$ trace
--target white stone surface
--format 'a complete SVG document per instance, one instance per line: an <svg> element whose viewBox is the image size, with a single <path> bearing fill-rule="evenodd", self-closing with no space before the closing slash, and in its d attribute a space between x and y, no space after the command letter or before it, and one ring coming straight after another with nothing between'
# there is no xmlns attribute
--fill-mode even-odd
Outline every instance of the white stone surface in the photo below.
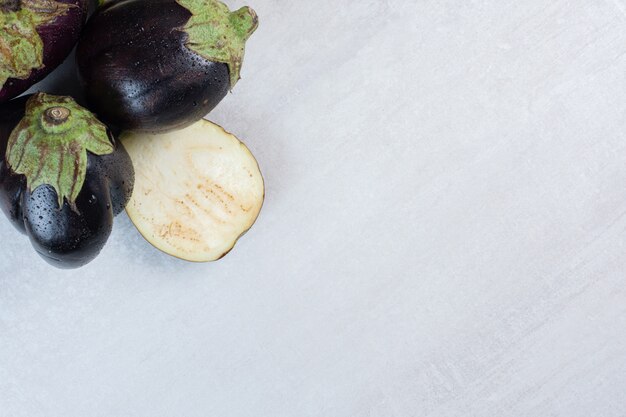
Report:
<svg viewBox="0 0 626 417"><path fill-rule="evenodd" d="M626 7L625 0L248 0L261 17L261 27L249 43L242 81L210 118L244 139L258 158L267 182L267 200L259 221L230 255L216 264L196 265L172 259L151 248L122 214L106 248L96 261L79 271L54 271L34 255L28 242L3 220L0 226L0 416L13 417L63 416L310 417L518 416L621 417L626 415ZM45 88L57 92L74 88L69 64Z"/></svg>

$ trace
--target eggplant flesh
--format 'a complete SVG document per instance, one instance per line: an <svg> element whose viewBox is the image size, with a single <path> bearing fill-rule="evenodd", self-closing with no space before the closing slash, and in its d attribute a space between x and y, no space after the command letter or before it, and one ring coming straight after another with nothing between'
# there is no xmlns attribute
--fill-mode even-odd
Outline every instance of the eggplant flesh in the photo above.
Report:
<svg viewBox="0 0 626 417"><path fill-rule="evenodd" d="M64 269L78 268L92 261L100 252L107 241L112 229L113 217L123 211L131 195L134 181L134 171L129 155L120 143L116 143L109 132L109 138L115 149L111 154L97 155L87 151L87 164L84 182L76 199L71 205L66 199L59 205L58 191L49 184L41 185L32 190L28 187L26 175L15 173L7 160L7 145L11 134L25 114L25 110L28 100L33 96L25 96L5 103L0 110L0 208L19 231L27 235L36 251L44 260L56 267Z"/></svg>
<svg viewBox="0 0 626 417"><path fill-rule="evenodd" d="M77 50L77 61L80 75L90 107L106 123L124 130L161 132L183 128L200 119L214 108L226 95L230 89L229 68L225 63L209 61L186 47L187 35L181 29L191 19L192 13L174 0L122 0L103 6L88 22Z"/></svg>
<svg viewBox="0 0 626 417"><path fill-rule="evenodd" d="M9 61L8 56L0 55L0 60L6 60L0 63L0 104L17 96L45 77L63 62L77 42L87 17L87 0L0 0L0 50L14 52L18 50L17 44L28 49L20 51L25 56L30 56L31 64L27 62L4 64ZM16 30L15 22L8 21L10 13L20 19L20 29ZM36 16L33 22L31 16L25 13L15 14L24 9L35 10ZM11 74L6 81L2 82L3 71ZM2 21L8 26L3 28Z"/></svg>
<svg viewBox="0 0 626 417"><path fill-rule="evenodd" d="M255 158L244 144L215 124L202 120L185 129L162 134L122 133L121 139L130 155L137 174L135 189L126 210L131 220L146 240L161 251L184 260L196 262L206 262L220 259L232 249L240 237L252 227L258 216L264 200L264 182Z"/></svg>

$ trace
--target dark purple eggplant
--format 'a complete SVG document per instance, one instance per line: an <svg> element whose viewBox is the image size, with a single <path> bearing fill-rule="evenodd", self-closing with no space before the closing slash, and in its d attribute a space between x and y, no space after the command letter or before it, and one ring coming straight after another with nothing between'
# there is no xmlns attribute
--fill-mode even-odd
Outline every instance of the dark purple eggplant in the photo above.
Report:
<svg viewBox="0 0 626 417"><path fill-rule="evenodd" d="M108 129L87 110L79 106L71 98L40 94L15 99L0 107L0 207L18 230L27 235L35 249L44 260L59 268L75 268L83 266L95 258L104 246L111 232L113 218L124 209L131 195L134 182L134 170L128 154L121 144L116 142Z"/></svg>
<svg viewBox="0 0 626 417"><path fill-rule="evenodd" d="M129 131L161 132L183 128L199 120L213 109L239 81L246 41L258 26L258 18L252 9L245 7L231 13L226 5L216 0L115 0L105 3L88 22L77 49L77 60L79 71L89 104L105 123Z"/></svg>
<svg viewBox="0 0 626 417"><path fill-rule="evenodd" d="M62 63L78 40L87 16L87 0L0 0L0 103L5 102L25 91L34 84L42 79Z"/></svg>

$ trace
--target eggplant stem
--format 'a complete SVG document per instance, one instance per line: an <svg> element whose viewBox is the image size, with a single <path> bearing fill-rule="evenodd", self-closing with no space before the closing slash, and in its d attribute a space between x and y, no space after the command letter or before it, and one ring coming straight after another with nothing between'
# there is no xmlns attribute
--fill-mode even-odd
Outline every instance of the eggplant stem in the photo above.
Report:
<svg viewBox="0 0 626 417"><path fill-rule="evenodd" d="M57 106L59 107L52 107L48 109L44 112L44 116L47 122L51 124L58 125L63 123L68 120L71 114L71 111L65 107Z"/></svg>
<svg viewBox="0 0 626 417"><path fill-rule="evenodd" d="M259 22L258 17L255 11L249 7L245 6L238 10L231 13L231 17L230 20L238 34L243 40L248 40L258 27Z"/></svg>

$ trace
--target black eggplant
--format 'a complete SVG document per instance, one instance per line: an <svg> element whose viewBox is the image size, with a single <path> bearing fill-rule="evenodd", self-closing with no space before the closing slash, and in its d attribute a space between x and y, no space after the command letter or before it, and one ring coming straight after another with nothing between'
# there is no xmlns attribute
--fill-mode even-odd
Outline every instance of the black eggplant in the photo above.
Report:
<svg viewBox="0 0 626 417"><path fill-rule="evenodd" d="M85 265L96 257L104 246L111 232L113 217L122 211L130 198L134 182L134 170L128 154L120 143L116 143L110 132L92 113L76 104L73 98L39 94L11 100L0 108L0 207L17 229L26 234L41 257L54 266L61 268L75 268Z"/></svg>
<svg viewBox="0 0 626 417"><path fill-rule="evenodd" d="M87 16L87 0L0 0L0 103L17 96L42 79L63 62L77 42Z"/></svg>
<svg viewBox="0 0 626 417"><path fill-rule="evenodd" d="M79 71L89 104L105 123L127 131L161 132L183 128L199 120L214 108L239 81L246 41L259 25L254 11L246 6L232 13L225 4L215 0L114 0L105 3L88 22L77 48L77 60Z"/></svg>

